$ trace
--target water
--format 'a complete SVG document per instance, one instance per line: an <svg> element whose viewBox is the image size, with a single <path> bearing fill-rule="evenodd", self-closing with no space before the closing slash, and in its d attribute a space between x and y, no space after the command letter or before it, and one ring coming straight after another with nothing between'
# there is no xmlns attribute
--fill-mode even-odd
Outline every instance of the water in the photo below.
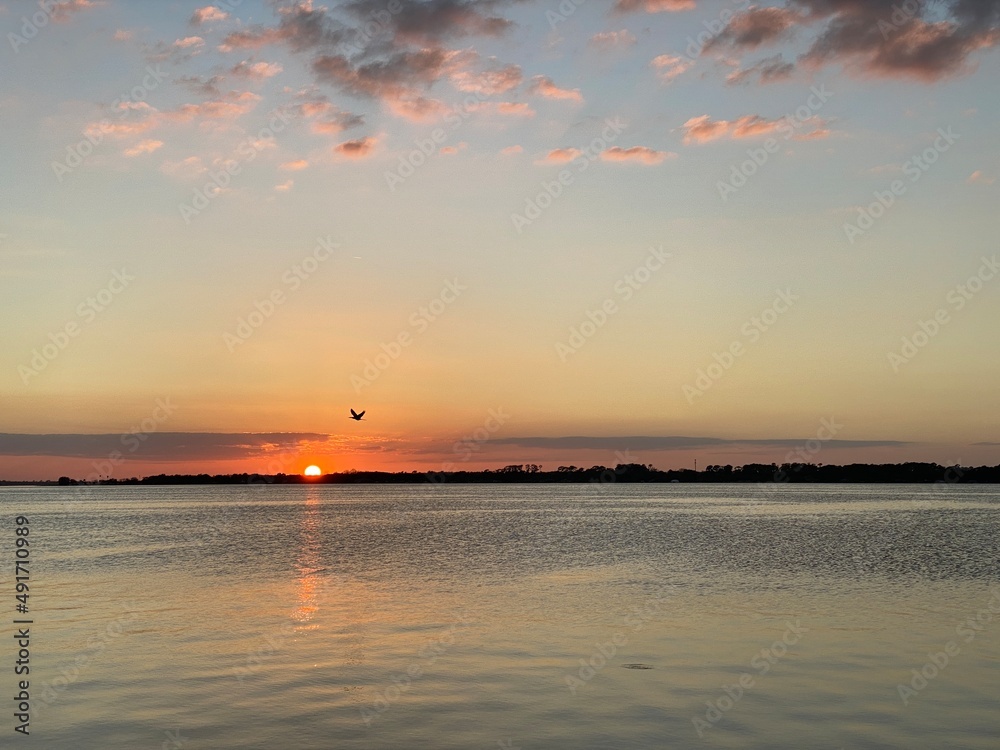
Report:
<svg viewBox="0 0 1000 750"><path fill-rule="evenodd" d="M760 749L991 748L1000 743L1000 490L983 486L741 486L323 486L8 488L0 490L5 543L13 551L15 514L29 517L31 546L31 740L13 734L14 674L5 665L0 688L8 703L0 747L20 742L49 750L292 748L725 748ZM12 613L14 604L11 566L6 566L0 593ZM10 645L15 626L6 624L0 636Z"/></svg>

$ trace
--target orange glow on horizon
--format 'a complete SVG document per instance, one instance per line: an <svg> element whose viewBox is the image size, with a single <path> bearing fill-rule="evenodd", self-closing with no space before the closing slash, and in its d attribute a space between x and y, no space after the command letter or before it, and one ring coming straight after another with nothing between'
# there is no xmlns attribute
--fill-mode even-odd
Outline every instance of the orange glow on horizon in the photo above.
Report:
<svg viewBox="0 0 1000 750"><path fill-rule="evenodd" d="M310 465L303 472L304 476L311 477L317 477L322 475L322 470L319 466L315 465Z"/></svg>

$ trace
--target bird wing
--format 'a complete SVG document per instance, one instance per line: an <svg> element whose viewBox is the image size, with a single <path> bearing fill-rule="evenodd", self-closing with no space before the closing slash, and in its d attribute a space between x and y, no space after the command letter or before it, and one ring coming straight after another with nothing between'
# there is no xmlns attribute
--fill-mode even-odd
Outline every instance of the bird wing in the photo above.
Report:
<svg viewBox="0 0 1000 750"><path fill-rule="evenodd" d="M351 411L350 409L352 417L356 418L359 416L355 411L352 407Z"/></svg>
<svg viewBox="0 0 1000 750"><path fill-rule="evenodd" d="M366 411L362 411L359 415L358 413L358 418L360 418L364 416L365 412Z"/></svg>

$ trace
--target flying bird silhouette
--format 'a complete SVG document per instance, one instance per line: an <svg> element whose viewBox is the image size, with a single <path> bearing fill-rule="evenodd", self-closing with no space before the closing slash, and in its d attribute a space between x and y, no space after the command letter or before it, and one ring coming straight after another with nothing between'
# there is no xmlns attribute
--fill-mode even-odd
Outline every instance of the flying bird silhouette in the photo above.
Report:
<svg viewBox="0 0 1000 750"><path fill-rule="evenodd" d="M365 413L365 411L358 413L352 408L351 410L351 418L357 421L361 421Z"/></svg>

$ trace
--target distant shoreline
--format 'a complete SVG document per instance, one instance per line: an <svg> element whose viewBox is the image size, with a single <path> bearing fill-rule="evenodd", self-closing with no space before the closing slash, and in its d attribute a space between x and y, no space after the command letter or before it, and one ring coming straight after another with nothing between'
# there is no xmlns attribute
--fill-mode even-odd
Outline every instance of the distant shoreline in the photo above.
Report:
<svg viewBox="0 0 1000 750"><path fill-rule="evenodd" d="M749 464L742 466L709 466L702 471L684 469L660 470L644 464L620 464L614 467L594 466L587 468L561 465L556 471L542 471L540 466L528 464L512 465L493 470L436 472L411 472L348 471L310 477L294 474L269 475L249 473L212 475L206 474L164 474L144 477L110 478L91 483L63 476L57 480L14 481L0 479L0 486L97 486L138 485L142 486L212 484L422 484L589 484L644 483L753 484L762 483L837 484L1000 484L1000 466L965 467L912 462L899 464L856 464L842 465L792 464Z"/></svg>

